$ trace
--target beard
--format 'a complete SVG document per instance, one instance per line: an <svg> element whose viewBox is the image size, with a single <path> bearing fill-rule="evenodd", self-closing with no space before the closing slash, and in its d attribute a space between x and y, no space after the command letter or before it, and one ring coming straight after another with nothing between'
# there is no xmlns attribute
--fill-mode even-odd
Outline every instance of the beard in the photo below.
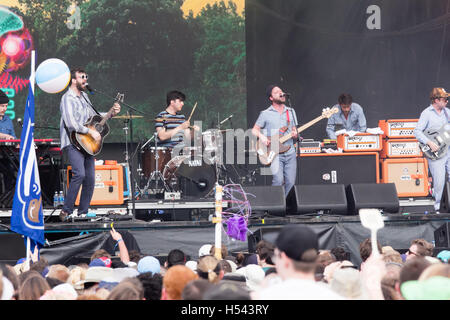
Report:
<svg viewBox="0 0 450 320"><path fill-rule="evenodd" d="M283 104L285 103L285 99L283 98L273 98L273 103L278 104Z"/></svg>
<svg viewBox="0 0 450 320"><path fill-rule="evenodd" d="M85 87L81 86L83 85L77 82L76 86L79 91L85 91L86 90Z"/></svg>

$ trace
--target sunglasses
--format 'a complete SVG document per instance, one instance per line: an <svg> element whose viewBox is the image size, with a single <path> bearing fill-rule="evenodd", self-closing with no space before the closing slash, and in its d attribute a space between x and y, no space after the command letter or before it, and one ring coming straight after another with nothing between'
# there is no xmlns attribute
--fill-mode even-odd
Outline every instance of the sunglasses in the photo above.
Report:
<svg viewBox="0 0 450 320"><path fill-rule="evenodd" d="M88 79L88 75L86 74L82 75L79 77L84 80L85 78L87 80Z"/></svg>
<svg viewBox="0 0 450 320"><path fill-rule="evenodd" d="M417 253L413 252L412 251L408 249L407 253L408 255L412 255L419 256Z"/></svg>

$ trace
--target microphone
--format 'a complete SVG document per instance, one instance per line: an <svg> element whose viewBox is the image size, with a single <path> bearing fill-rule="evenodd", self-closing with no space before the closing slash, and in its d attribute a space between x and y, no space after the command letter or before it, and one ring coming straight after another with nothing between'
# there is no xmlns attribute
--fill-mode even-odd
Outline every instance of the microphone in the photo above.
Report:
<svg viewBox="0 0 450 320"><path fill-rule="evenodd" d="M21 118L17 118L17 123L22 127L23 127L23 123Z"/></svg>
<svg viewBox="0 0 450 320"><path fill-rule="evenodd" d="M93 94L94 90L87 84L86 83L85 87L89 92L89 93Z"/></svg>
<svg viewBox="0 0 450 320"><path fill-rule="evenodd" d="M230 115L230 116L226 118L219 123L220 125L224 123L233 117L233 115Z"/></svg>
<svg viewBox="0 0 450 320"><path fill-rule="evenodd" d="M291 94L289 93L283 93L279 96L282 97L290 97Z"/></svg>

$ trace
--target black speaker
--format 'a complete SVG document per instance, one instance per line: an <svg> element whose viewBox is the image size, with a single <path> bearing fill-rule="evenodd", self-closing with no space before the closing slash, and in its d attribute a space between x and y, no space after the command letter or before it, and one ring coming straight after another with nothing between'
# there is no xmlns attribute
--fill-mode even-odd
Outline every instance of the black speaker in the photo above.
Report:
<svg viewBox="0 0 450 320"><path fill-rule="evenodd" d="M286 194L285 196L284 186L249 186L244 188L244 190L247 195L247 198L250 203L251 208L252 212L267 213L271 215L280 216L286 216Z"/></svg>
<svg viewBox="0 0 450 320"><path fill-rule="evenodd" d="M247 239L248 245L248 252L251 253L255 253L256 251L256 246L259 241L264 240L274 244L277 237L281 229L281 225L277 227L270 227L257 229L256 231L251 234L249 234Z"/></svg>
<svg viewBox="0 0 450 320"><path fill-rule="evenodd" d="M382 183L378 184L370 183L362 183L358 184L350 184L346 189L349 213L351 215L358 215L361 208L372 208L381 209L386 212L393 213L398 213L399 209L399 201L395 183Z"/></svg>
<svg viewBox="0 0 450 320"><path fill-rule="evenodd" d="M26 248L23 236L19 234L15 233L6 233L4 234L0 234L0 261L10 264L14 264L20 259L26 257Z"/></svg>
<svg viewBox="0 0 450 320"><path fill-rule="evenodd" d="M379 163L378 153L374 152L358 152L360 153L320 154L302 154L298 159L298 179L296 184L301 185L334 184L343 184L347 187L350 183L377 183L379 179L378 169Z"/></svg>
<svg viewBox="0 0 450 320"><path fill-rule="evenodd" d="M446 222L440 227L434 231L435 248L436 247L441 247L450 248L450 223Z"/></svg>
<svg viewBox="0 0 450 320"><path fill-rule="evenodd" d="M450 182L446 181L443 191L440 204L439 212L442 213L449 213L450 211Z"/></svg>
<svg viewBox="0 0 450 320"><path fill-rule="evenodd" d="M290 191L287 197L286 204L287 207L286 212L289 214L299 214L312 213L320 211L330 214L347 214L347 200L345 188L344 184L332 184L328 185L295 185Z"/></svg>

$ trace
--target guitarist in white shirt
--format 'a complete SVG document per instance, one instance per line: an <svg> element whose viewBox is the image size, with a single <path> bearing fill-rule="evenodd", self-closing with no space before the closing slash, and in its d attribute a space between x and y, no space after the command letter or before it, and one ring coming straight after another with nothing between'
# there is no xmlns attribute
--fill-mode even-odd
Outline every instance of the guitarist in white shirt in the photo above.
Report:
<svg viewBox="0 0 450 320"><path fill-rule="evenodd" d="M286 95L280 87L276 85L270 85L266 91L267 96L271 104L269 107L261 112L252 130L252 134L258 138L260 142L270 148L270 136L277 134L285 136L290 134L292 139L288 139L283 145L290 146L289 150L276 156L270 164L271 171L273 176L272 185L284 185L286 197L295 183L297 168L297 164L295 143L298 136L296 125L298 124L295 110L285 105L286 99Z"/></svg>
<svg viewBox="0 0 450 320"><path fill-rule="evenodd" d="M78 211L78 215L87 214L94 190L95 180L95 160L93 156L81 151L72 144L70 140L70 133L74 131L78 133L90 135L97 142L101 140L101 135L97 131L87 127L84 125L90 117L96 114L88 97L85 91L86 89L88 77L85 71L79 67L71 71L71 80L69 88L63 96L61 100L60 107L61 114L60 129L61 149L63 154L63 158L72 166L72 176L66 196L64 204L60 214L60 219L64 221L67 220L68 216L73 216L74 205L81 185L82 189ZM116 102L111 109L111 116L117 115L120 111L120 104Z"/></svg>
<svg viewBox="0 0 450 320"><path fill-rule="evenodd" d="M440 128L449 123L450 109L446 108L450 94L446 92L443 88L433 88L430 94L431 105L422 111L419 120L415 129L414 134L418 141L429 146L431 151L436 152L440 147L426 136L424 132L433 131L438 131ZM450 164L450 152L447 152L444 156L436 160L428 159L428 166L431 173L434 192L435 203L434 207L437 212L439 209L443 191L446 181L449 180Z"/></svg>

